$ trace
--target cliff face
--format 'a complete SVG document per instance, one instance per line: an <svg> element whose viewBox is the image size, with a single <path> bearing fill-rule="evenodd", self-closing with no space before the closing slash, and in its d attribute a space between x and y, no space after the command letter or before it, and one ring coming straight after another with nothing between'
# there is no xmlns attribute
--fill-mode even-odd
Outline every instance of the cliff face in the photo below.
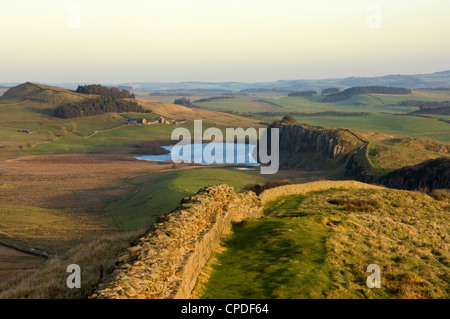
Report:
<svg viewBox="0 0 450 319"><path fill-rule="evenodd" d="M268 128L279 128L280 168L289 169L305 169L314 170L339 167L345 163L344 174L345 178L354 179L362 182L379 184L393 188L412 190L424 189L429 191L440 188L450 188L450 158L444 158L427 161L418 165L399 169L383 176L372 166L367 153L368 143L349 130L319 127L307 125L299 125L273 124ZM425 147L436 147L428 142ZM447 146L437 145L442 149L446 150Z"/></svg>
<svg viewBox="0 0 450 319"><path fill-rule="evenodd" d="M349 153L355 149L364 145L364 141L359 138L348 130L310 126L311 125L291 125L277 124L275 125L270 125L269 128L279 128L280 144L280 167L288 169L319 169L336 166L343 164Z"/></svg>
<svg viewBox="0 0 450 319"><path fill-rule="evenodd" d="M434 189L450 188L450 158L440 158L426 161L417 165L400 168L384 175L377 174L369 162L366 155L366 145L355 154L350 157L345 167L345 177L357 180L362 182L379 184L391 188L410 190L418 190L431 191Z"/></svg>
<svg viewBox="0 0 450 319"><path fill-rule="evenodd" d="M437 158L439 159L429 160L417 165L402 168L389 173L380 177L376 181L377 183L392 188L411 190L416 190L420 189L428 191L435 189L444 189L442 188L450 189L450 158Z"/></svg>
<svg viewBox="0 0 450 319"><path fill-rule="evenodd" d="M95 299L112 299L139 298L146 299L189 298L198 276L202 268L208 260L213 249L220 241L222 236L229 231L231 222L240 221L246 218L257 218L263 216L262 206L256 195L252 192L240 193L236 194L229 185L220 185L202 189L195 195L184 199L179 207L165 217L159 219L148 232L123 254L119 256L115 271L100 284L97 290L90 298Z"/></svg>

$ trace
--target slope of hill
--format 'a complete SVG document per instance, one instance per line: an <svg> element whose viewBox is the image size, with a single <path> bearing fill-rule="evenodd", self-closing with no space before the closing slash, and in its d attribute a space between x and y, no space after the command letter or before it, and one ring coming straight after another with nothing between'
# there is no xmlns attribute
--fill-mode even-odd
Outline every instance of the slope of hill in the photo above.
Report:
<svg viewBox="0 0 450 319"><path fill-rule="evenodd" d="M308 192L308 184L290 185L290 189L298 186L301 191L296 194L286 194L264 204L265 218L251 219L234 225L232 234L215 253L203 271L193 295L199 298L243 298L256 299L273 298L292 299L353 298L357 299L433 298L450 298L450 271L449 236L447 230L450 226L449 210L450 204L449 200L437 201L423 193L385 189L371 189L367 188L353 189L343 186L333 186L333 182L329 182L329 189ZM381 287L376 289L369 289L366 284L370 273L366 270L371 263L380 266ZM283 191L272 189L268 191L283 195Z"/></svg>
<svg viewBox="0 0 450 319"><path fill-rule="evenodd" d="M64 103L81 101L82 100L89 97L88 95L80 94L74 92L63 88L32 83L31 82L27 82L14 87L9 89L0 97L0 101L27 101L27 100L45 104L49 104L52 106L56 106Z"/></svg>
<svg viewBox="0 0 450 319"><path fill-rule="evenodd" d="M247 127L251 126L258 127L262 127L262 124L257 120L236 115L220 112L208 110L204 110L195 108L190 108L183 106L169 103L155 102L139 100L139 103L145 107L152 110L152 112L172 119L199 120L203 120L210 123L213 123L219 126L240 127Z"/></svg>
<svg viewBox="0 0 450 319"><path fill-rule="evenodd" d="M99 96L77 93L66 89L27 82L9 89L0 99L0 156L14 156L24 153L42 154L55 153L103 151L129 152L129 147L134 144L157 139L169 140L174 126L164 124L133 126L127 126L128 118L144 118L152 120L159 115L176 120L188 120L182 125L192 128L192 120L203 120L205 125L223 127L262 127L259 121L241 116L197 109L191 109L174 104L124 99L124 101L133 101L143 106L145 113L110 113L80 118L63 119L53 116L55 108L68 103L76 103L88 99L94 99Z"/></svg>

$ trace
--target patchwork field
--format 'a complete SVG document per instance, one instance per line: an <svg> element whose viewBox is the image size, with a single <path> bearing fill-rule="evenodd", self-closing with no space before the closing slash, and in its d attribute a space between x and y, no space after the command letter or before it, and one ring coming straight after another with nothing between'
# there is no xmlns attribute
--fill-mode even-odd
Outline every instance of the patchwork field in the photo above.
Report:
<svg viewBox="0 0 450 319"><path fill-rule="evenodd" d="M426 138L442 142L450 142L450 124L436 119L420 117L405 114L419 109L415 107L407 107L398 105L399 102L409 100L434 101L450 101L450 94L446 91L415 90L411 94L401 95L369 94L355 96L339 102L322 102L324 97L320 95L305 97L280 97L276 98L264 97L237 97L233 99L217 100L200 103L195 103L195 107L211 110L222 111L245 115L260 120L270 122L287 114L291 114L300 123L330 127L337 127L395 134L403 137ZM436 117L446 119L445 115Z"/></svg>

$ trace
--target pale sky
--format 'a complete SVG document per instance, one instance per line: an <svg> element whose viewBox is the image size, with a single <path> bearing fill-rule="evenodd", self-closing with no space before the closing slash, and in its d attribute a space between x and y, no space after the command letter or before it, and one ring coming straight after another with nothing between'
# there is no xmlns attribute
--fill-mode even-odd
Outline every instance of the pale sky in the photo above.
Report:
<svg viewBox="0 0 450 319"><path fill-rule="evenodd" d="M296 79L309 79L396 74L428 73L450 69L450 0L444 0L257 0L0 0L0 82L19 82L32 81L52 83L75 82L122 83L126 82L231 81L256 82ZM380 5L380 28L368 28L367 20L371 26L376 25L376 13L366 11L371 4Z"/></svg>

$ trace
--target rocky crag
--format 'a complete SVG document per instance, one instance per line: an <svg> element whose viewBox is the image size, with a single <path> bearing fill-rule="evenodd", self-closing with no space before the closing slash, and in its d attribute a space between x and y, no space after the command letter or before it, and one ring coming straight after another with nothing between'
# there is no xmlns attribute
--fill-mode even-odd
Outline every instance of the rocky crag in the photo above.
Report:
<svg viewBox="0 0 450 319"><path fill-rule="evenodd" d="M426 161L417 165L405 167L399 169L391 172L376 179L376 182L387 187L409 190L416 190L431 191L435 189L450 189L450 158L438 158L436 159Z"/></svg>
<svg viewBox="0 0 450 319"><path fill-rule="evenodd" d="M343 167L344 177L366 183L380 184L387 187L410 190L425 190L429 191L440 188L450 188L450 158L441 158L430 160L414 166L401 168L384 175L378 170L373 167L368 155L369 142L363 139L348 129L339 129L320 127L301 124L272 124L268 128L279 128L280 144L280 168L287 169L318 170L322 169ZM446 144L427 141L426 148L433 151L445 152L449 149Z"/></svg>
<svg viewBox="0 0 450 319"><path fill-rule="evenodd" d="M343 164L355 150L363 146L366 142L347 129L329 128L320 127L303 124L294 124L290 125L282 124L271 124L269 128L279 128L280 168L291 169L305 169L312 170L336 167Z"/></svg>

